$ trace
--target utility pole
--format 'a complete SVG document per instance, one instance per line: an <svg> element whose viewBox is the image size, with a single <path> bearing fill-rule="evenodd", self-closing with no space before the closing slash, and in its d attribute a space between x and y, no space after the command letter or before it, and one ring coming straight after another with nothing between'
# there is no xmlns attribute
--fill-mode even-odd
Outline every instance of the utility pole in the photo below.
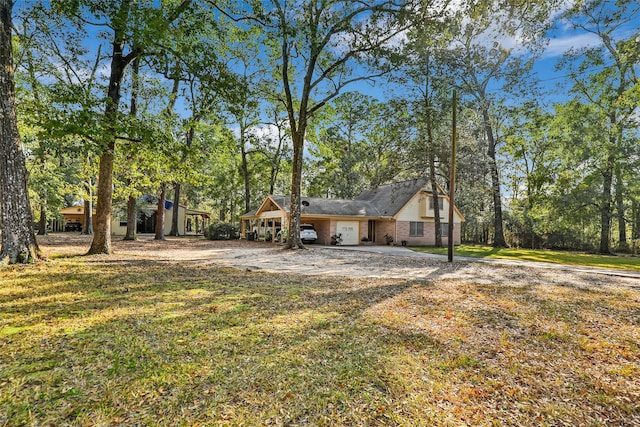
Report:
<svg viewBox="0 0 640 427"><path fill-rule="evenodd" d="M456 92L454 88L453 92L452 109L453 107L452 116L452 135L451 158L450 176L449 195L449 211L448 220L449 224L448 231L448 262L453 262L454 242L454 202L455 186L456 154L456 119L457 101Z"/></svg>

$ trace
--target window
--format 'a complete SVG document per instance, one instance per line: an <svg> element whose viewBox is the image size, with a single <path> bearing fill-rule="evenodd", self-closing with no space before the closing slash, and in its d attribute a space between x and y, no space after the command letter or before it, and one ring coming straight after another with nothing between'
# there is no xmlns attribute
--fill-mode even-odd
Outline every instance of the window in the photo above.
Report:
<svg viewBox="0 0 640 427"><path fill-rule="evenodd" d="M441 236L446 237L448 237L449 229L449 223L440 223L441 227Z"/></svg>
<svg viewBox="0 0 640 427"><path fill-rule="evenodd" d="M422 222L410 222L410 236L413 237L422 237L424 234L424 223Z"/></svg>
<svg viewBox="0 0 640 427"><path fill-rule="evenodd" d="M431 194L428 198L429 202L429 210L434 210L433 196L432 198ZM438 206L439 210L442 210L443 207L442 200L439 196L438 201Z"/></svg>

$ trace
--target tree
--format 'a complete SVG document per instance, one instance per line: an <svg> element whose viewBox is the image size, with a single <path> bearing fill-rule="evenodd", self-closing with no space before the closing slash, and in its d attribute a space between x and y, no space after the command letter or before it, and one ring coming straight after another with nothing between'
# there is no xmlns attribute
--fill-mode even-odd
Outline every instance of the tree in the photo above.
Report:
<svg viewBox="0 0 640 427"><path fill-rule="evenodd" d="M568 51L564 62L569 68L573 82L572 91L582 101L593 105L608 122L607 130L608 140L603 142L604 158L599 168L603 179L599 204L600 208L600 242L599 253L610 253L610 233L614 204L617 212L619 245L621 250L628 250L624 202L625 194L623 179L626 159L630 159L630 143L629 133L637 132L636 116L639 98L636 90L638 79L636 71L640 58L640 43L637 30L630 34L620 30L630 23L636 21L640 15L640 9L635 1L627 0L615 2L605 2L589 0L578 1L565 15L572 23L574 27L596 36L602 42L598 46Z"/></svg>
<svg viewBox="0 0 640 427"><path fill-rule="evenodd" d="M12 12L13 2L9 0L0 0L0 184L0 189L2 224L2 243L0 251L0 262L9 264L34 262L42 257L35 236L33 228L33 220L27 187L27 172L18 129L15 105L15 92L12 35Z"/></svg>
<svg viewBox="0 0 640 427"><path fill-rule="evenodd" d="M309 150L314 159L311 163L310 173L314 175L311 180L309 192L313 195L346 199L354 198L364 190L371 187L370 176L365 167L374 160L370 158L375 153L371 148L377 124L382 122L381 105L374 97L354 92L347 92L337 97L318 114L308 137L310 143Z"/></svg>
<svg viewBox="0 0 640 427"><path fill-rule="evenodd" d="M527 86L522 83L532 65L540 44L541 36L547 28L549 2L532 2L514 3L505 8L502 2L489 1L468 5L465 15L460 15L448 63L462 92L470 98L482 124L486 147L487 161L490 173L493 203L494 223L493 245L497 247L505 247L502 193L498 152L504 141L500 133L500 112L505 101L505 94L516 95L521 99ZM514 40L518 40L517 44L510 45Z"/></svg>
<svg viewBox="0 0 640 427"><path fill-rule="evenodd" d="M446 66L445 48L451 39L446 30L446 21L437 24L419 22L408 34L409 41L405 47L404 55L407 59L404 68L404 72L400 80L407 89L412 106L413 118L416 128L415 142L411 156L417 169L429 177L431 189L431 198L434 211L435 247L442 247L440 211L441 207L438 185L438 176L446 176L441 169L448 161L441 162L449 151L451 130L449 126L449 94L451 90L451 84ZM440 34L440 37L428 37L429 33Z"/></svg>
<svg viewBox="0 0 640 427"><path fill-rule="evenodd" d="M510 211L512 234L518 246L536 248L543 244L543 234L552 234L559 216L551 214L553 199L550 195L558 176L562 155L559 135L555 135L553 124L553 114L545 111L533 101L510 109L507 117L504 153L512 162L505 168L504 179L511 194Z"/></svg>
<svg viewBox="0 0 640 427"><path fill-rule="evenodd" d="M245 15L235 20L247 19L260 25L264 33L264 41L271 50L272 59L277 62L278 78L282 84L283 95L280 100L286 107L293 146L290 213L288 248L304 248L300 238L300 223L303 156L306 132L311 119L326 103L338 95L345 86L357 81L372 79L375 75L355 72L352 66L372 59L372 54L387 43L404 28L398 24L398 14L406 10L404 2L389 0L371 0L354 2L345 0L302 1L296 0L270 0L263 2L253 2L250 10L233 15Z"/></svg>
<svg viewBox="0 0 640 427"><path fill-rule="evenodd" d="M154 47L162 44L163 39L167 37L172 24L191 4L191 0L163 3L159 6L154 2L135 2L131 0L121 0L117 3L101 0L84 0L73 2L55 1L51 3L53 13L67 16L79 26L97 25L110 30L112 49L110 56L110 71L106 94L106 103L101 125L102 133L97 141L100 153L99 164L95 232L88 254L111 253L111 227L114 161L116 150L116 141L123 136L120 132L120 102L122 95L122 85L127 67L137 58L153 51Z"/></svg>

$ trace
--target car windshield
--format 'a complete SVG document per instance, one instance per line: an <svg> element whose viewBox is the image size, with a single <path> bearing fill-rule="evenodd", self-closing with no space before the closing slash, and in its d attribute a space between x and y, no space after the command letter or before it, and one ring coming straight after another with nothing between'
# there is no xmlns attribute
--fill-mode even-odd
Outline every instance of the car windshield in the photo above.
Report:
<svg viewBox="0 0 640 427"><path fill-rule="evenodd" d="M301 230L314 230L314 226L312 225L301 225Z"/></svg>

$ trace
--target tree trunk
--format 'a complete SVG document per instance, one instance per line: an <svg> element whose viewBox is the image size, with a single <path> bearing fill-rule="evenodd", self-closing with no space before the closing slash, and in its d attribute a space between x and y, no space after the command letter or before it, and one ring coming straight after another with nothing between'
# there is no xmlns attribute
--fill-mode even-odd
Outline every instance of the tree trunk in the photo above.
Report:
<svg viewBox="0 0 640 427"><path fill-rule="evenodd" d="M42 202L40 206L40 215L38 231L37 235L47 235L47 210L46 203Z"/></svg>
<svg viewBox="0 0 640 427"><path fill-rule="evenodd" d="M248 169L248 165L247 154L246 149L244 145L244 138L245 137L241 136L241 164L244 183L245 197L245 213L250 211L251 207L251 197L250 178Z"/></svg>
<svg viewBox="0 0 640 427"><path fill-rule="evenodd" d="M429 155L429 162L430 176L432 195L434 210L435 243L435 247L443 247L442 238L441 227L440 214L439 197L437 185L435 181L435 160L431 150L431 152Z"/></svg>
<svg viewBox="0 0 640 427"><path fill-rule="evenodd" d="M127 201L127 226L125 235L123 240L136 240L137 238L136 230L137 226L137 219L136 198L130 194Z"/></svg>
<svg viewBox="0 0 640 427"><path fill-rule="evenodd" d="M84 224L82 234L89 235L93 235L93 184L89 178L89 181L85 183L87 190L88 197L84 204Z"/></svg>
<svg viewBox="0 0 640 427"><path fill-rule="evenodd" d="M27 188L27 172L18 129L15 108L15 97L14 74L11 33L12 23L12 2L7 0L0 0L0 184L2 235L0 254L0 263L30 263L42 258L35 236L33 228L33 218Z"/></svg>
<svg viewBox="0 0 640 427"><path fill-rule="evenodd" d="M179 236L179 206L181 195L181 183L175 183L174 188L174 208L172 212L172 221L170 233L171 236ZM191 148L195 134L195 126L193 122L186 134L186 144L187 149ZM179 80L176 80L173 89L172 96L177 96L178 84ZM194 114L191 121L196 122L200 120L200 115ZM180 161L183 164L186 160L186 154L183 154Z"/></svg>
<svg viewBox="0 0 640 427"><path fill-rule="evenodd" d="M128 241L132 241L137 240L136 230L137 228L137 214L136 197L131 194L129 194L127 199L126 230L123 240ZM137 113L137 104L139 92L140 80L139 74L140 62L140 58L136 57L132 63L131 82L131 94L129 114L131 118L135 120ZM130 187L134 184L131 178L126 178L127 187ZM129 157L132 162L134 157L133 155Z"/></svg>
<svg viewBox="0 0 640 427"><path fill-rule="evenodd" d="M617 250L623 252L627 252L629 249L627 238L625 213L624 198L624 186L622 180L622 173L620 169L620 165L618 164L615 169L615 195L616 213L618 224L618 234L619 240Z"/></svg>
<svg viewBox="0 0 640 427"><path fill-rule="evenodd" d="M640 204L635 198L632 202L632 239L636 240L640 238Z"/></svg>
<svg viewBox="0 0 640 427"><path fill-rule="evenodd" d="M181 194L181 183L174 183L174 192L172 216L171 229L169 235L172 236L179 236L179 206Z"/></svg>
<svg viewBox="0 0 640 427"><path fill-rule="evenodd" d="M92 215L93 208L93 204L90 197L89 199L84 201L84 223L83 227L82 234L89 235L93 235L93 213Z"/></svg>
<svg viewBox="0 0 640 427"><path fill-rule="evenodd" d="M164 217L166 194L166 185L162 183L160 191L160 196L158 202L156 216L156 227L154 240L165 240L164 229L164 223L165 225Z"/></svg>
<svg viewBox="0 0 640 427"><path fill-rule="evenodd" d="M612 204L612 192L613 170L613 156L609 156L606 169L602 172L603 178L603 185L600 208L601 214L601 232L599 253L604 254L611 254L610 243L610 231L612 212L611 206Z"/></svg>
<svg viewBox="0 0 640 427"><path fill-rule="evenodd" d="M137 56L130 54L125 57L123 53L125 33L121 28L115 28L108 94L104 120L106 125L105 145L99 161L99 175L96 212L95 234L88 254L108 254L112 253L111 244L111 228L112 206L113 183L112 179L115 150L116 124L121 94L121 85L127 65ZM123 1L118 12L120 25L124 26L128 15L130 5L128 1Z"/></svg>
<svg viewBox="0 0 640 427"><path fill-rule="evenodd" d="M427 116L427 138L428 136L427 147L430 179L434 209L435 247L443 247L442 239L440 215L439 198L437 184L435 179L436 175L435 161L436 159L432 128L433 124L431 116L431 109L428 94L428 80L425 92L425 97Z"/></svg>
<svg viewBox="0 0 640 427"><path fill-rule="evenodd" d="M274 113L274 123L278 129L278 145L275 153L270 163L269 194L273 195L275 190L275 185L276 181L280 168L281 158L281 154L283 150L284 139L285 137L283 134L281 123L278 119L277 109Z"/></svg>
<svg viewBox="0 0 640 427"><path fill-rule="evenodd" d="M496 156L496 143L487 107L483 106L482 111L483 119L488 145L489 164L492 184L492 193L494 209L494 232L493 247L507 247L503 229L503 219L501 199L501 191L499 175Z"/></svg>
<svg viewBox="0 0 640 427"><path fill-rule="evenodd" d="M179 206L181 195L181 183L177 182L174 185L174 208L172 212L170 236L179 236ZM180 74L177 70L173 77L173 83L170 97L171 101L166 110L167 115L169 115L171 110L173 110L178 94L180 83ZM194 123L192 123L185 135L186 139L186 146L190 149L195 133ZM184 163L186 157L186 153L184 153L181 158L181 163ZM176 66L176 70L180 69L179 62ZM195 122L196 118L194 115L193 119Z"/></svg>
<svg viewBox="0 0 640 427"><path fill-rule="evenodd" d="M289 224L289 235L286 247L290 249L295 248L305 248L300 237L301 189L304 141L304 132L292 132L293 150L294 148L293 158L291 188L290 213Z"/></svg>

